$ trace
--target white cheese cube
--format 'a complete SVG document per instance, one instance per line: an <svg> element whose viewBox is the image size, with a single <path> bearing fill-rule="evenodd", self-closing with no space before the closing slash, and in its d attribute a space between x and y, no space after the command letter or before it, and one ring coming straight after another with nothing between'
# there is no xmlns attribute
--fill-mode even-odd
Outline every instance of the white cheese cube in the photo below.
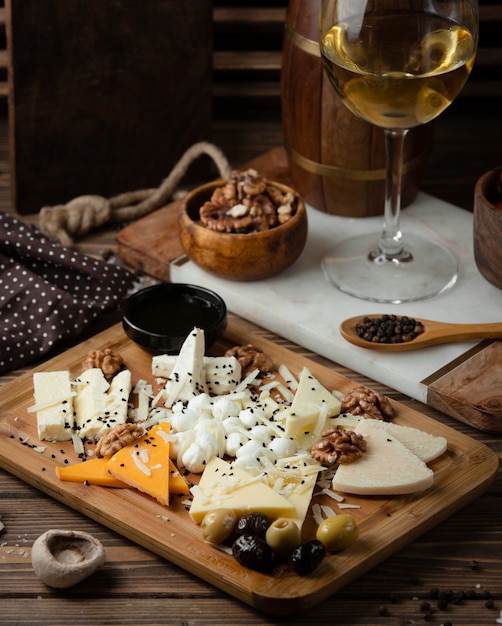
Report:
<svg viewBox="0 0 502 626"><path fill-rule="evenodd" d="M76 380L76 396L74 404L75 414L75 427L80 437L88 439L98 439L116 424L125 422L127 418L128 401L131 390L131 374L129 370L123 370L116 375L109 384L100 368L92 368L83 372Z"/></svg>
<svg viewBox="0 0 502 626"><path fill-rule="evenodd" d="M33 376L35 406L31 409L36 411L38 436L39 440L58 441L66 441L71 439L73 424L73 393L71 386L69 371L53 371L51 372L36 372Z"/></svg>

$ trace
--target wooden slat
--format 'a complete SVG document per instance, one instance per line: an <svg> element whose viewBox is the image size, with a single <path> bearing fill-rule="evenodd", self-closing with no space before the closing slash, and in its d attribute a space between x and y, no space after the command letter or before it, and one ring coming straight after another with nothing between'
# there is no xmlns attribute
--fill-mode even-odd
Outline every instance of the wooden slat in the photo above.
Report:
<svg viewBox="0 0 502 626"><path fill-rule="evenodd" d="M502 4L495 4L491 5L480 5L479 10L480 23L497 21L498 22L502 21Z"/></svg>
<svg viewBox="0 0 502 626"><path fill-rule="evenodd" d="M215 23L252 24L268 24L275 23L280 24L284 23L286 15L286 9L282 7L269 7L265 6L259 7L231 7L226 6L222 7L214 7L213 16Z"/></svg>
<svg viewBox="0 0 502 626"><path fill-rule="evenodd" d="M233 98L238 97L246 100L251 99L255 100L280 98L280 85L279 81L259 81L247 82L239 81L237 82L215 82L213 89L213 96L216 98Z"/></svg>
<svg viewBox="0 0 502 626"><path fill-rule="evenodd" d="M280 71L281 65L281 51L240 51L215 51L213 55L214 67L215 71L271 71Z"/></svg>

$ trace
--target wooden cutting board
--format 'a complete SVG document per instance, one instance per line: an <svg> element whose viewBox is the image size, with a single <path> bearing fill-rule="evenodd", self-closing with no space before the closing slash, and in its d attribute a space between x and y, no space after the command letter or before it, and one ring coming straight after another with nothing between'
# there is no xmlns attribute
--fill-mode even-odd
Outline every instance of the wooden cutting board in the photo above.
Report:
<svg viewBox="0 0 502 626"><path fill-rule="evenodd" d="M502 304L502 292L489 285L477 272L469 248L471 237L468 226L464 228L458 248L465 257L461 285L468 279L470 286L462 291L456 287L445 295L425 302L394 306L392 311L342 295L327 295L321 302L316 293L329 294L332 288L328 287L319 269L314 271L300 259L293 269L260 284L260 290L252 285L220 280L200 271L191 263L171 264L184 252L178 239L178 215L182 201L177 201L135 222L118 233L117 240L119 255L130 265L161 280L180 282L195 282L219 292L233 312L356 371L363 373L480 430L497 433L502 432L502 394L499 382L502 370L502 342L482 343L475 346L441 347L406 354L406 363L399 361L403 355L390 357L372 354L342 342L337 331L337 317L343 311L344 317L382 311L448 321L498 321ZM421 207L410 207L412 223L418 221L425 212L431 222L438 219L449 225L448 231L472 217L466 212L428 197ZM288 168L285 150L277 148L249 163L266 177L288 183ZM324 225L322 213L309 213L309 240L316 237L307 254L316 254L323 232L340 226ZM454 314L467 315L466 319L454 319ZM448 232L449 243L454 235Z"/></svg>
<svg viewBox="0 0 502 626"><path fill-rule="evenodd" d="M201 541L200 529L189 518L185 497L173 499L169 507L164 507L150 497L132 489L114 489L60 481L56 476L55 466L79 461L71 443L42 443L37 440L35 415L26 410L33 404L32 373L27 373L5 386L0 404L0 466L38 489L154 552L228 593L264 612L281 615L291 615L311 608L479 496L490 485L498 466L497 456L483 444L399 403L394 403L396 423L416 427L435 435L447 437L449 450L430 465L435 473L435 484L423 494L386 498L346 496L346 502L361 506L351 511L358 520L360 539L346 551L326 557L314 574L301 577L286 571L279 575L266 575L243 568L230 556ZM355 383L325 366L305 358L298 350L280 345L246 328L237 321L230 323L224 338L213 351L215 355L236 344L254 343L272 356L276 365L284 363L297 377L304 365L328 388L347 392ZM120 352L135 381L141 378L152 381L150 356L127 339L119 324L47 362L33 371L69 369L73 377L81 372L81 362L90 350L108 347ZM304 539L314 537L316 525L310 510L304 526ZM321 494L312 500L336 508L335 501Z"/></svg>

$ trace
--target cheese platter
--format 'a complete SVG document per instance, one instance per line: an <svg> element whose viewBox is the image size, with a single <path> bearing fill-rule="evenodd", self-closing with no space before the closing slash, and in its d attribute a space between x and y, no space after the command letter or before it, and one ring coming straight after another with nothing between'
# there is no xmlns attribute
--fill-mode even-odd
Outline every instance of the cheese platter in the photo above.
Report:
<svg viewBox="0 0 502 626"><path fill-rule="evenodd" d="M82 362L90 351L107 348L119 353L131 374L133 385L140 379L152 380L152 356L129 340L119 324L72 348L7 384L0 405L0 466L34 487L174 563L218 588L265 613L287 615L308 610L403 547L483 493L494 478L498 465L497 456L483 444L399 403L393 402L395 424L416 428L447 440L447 450L428 464L434 475L433 484L424 491L396 496L345 495L343 504L351 508L360 530L359 540L348 549L336 554L328 554L312 574L300 576L286 569L263 573L243 567L229 554L204 541L199 527L190 517L190 505L185 494L172 496L167 507L146 494L131 488L114 488L60 480L56 468L78 463L80 459L72 441L59 442L39 441L33 405L33 378L35 373L68 370L73 379L80 375ZM210 352L219 356L232 346L251 344L257 346L272 358L276 367L284 365L298 378L305 367L328 389L346 393L358 384L323 364L313 361L289 344L269 338L233 317L224 336ZM338 506L319 489L312 498L302 530L306 539L315 536L316 521L313 511L316 505Z"/></svg>

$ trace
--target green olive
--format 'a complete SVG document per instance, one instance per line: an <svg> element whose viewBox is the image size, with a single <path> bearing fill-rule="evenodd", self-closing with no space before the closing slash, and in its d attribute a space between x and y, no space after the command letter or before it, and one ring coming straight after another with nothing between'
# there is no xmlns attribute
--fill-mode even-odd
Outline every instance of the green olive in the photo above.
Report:
<svg viewBox="0 0 502 626"><path fill-rule="evenodd" d="M299 545L301 541L299 526L292 520L287 518L278 518L269 526L266 532L265 539L268 545L280 556L287 555L291 550Z"/></svg>
<svg viewBox="0 0 502 626"><path fill-rule="evenodd" d="M359 532L355 518L349 514L341 514L325 519L319 525L316 534L316 538L324 544L326 549L330 552L338 552L352 545L358 538Z"/></svg>
<svg viewBox="0 0 502 626"><path fill-rule="evenodd" d="M234 510L222 508L210 512L205 515L201 524L202 535L204 540L211 543L220 544L225 542L233 533L237 523L237 517Z"/></svg>

